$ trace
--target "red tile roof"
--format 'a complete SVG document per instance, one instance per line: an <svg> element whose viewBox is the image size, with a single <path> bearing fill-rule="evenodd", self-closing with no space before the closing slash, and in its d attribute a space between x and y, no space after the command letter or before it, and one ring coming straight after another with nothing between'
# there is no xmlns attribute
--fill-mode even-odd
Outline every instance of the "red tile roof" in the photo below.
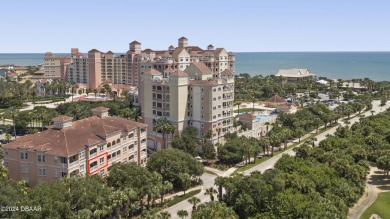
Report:
<svg viewBox="0 0 390 219"><path fill-rule="evenodd" d="M177 71L173 71L170 75L172 76L185 77L189 76L188 75L188 74L180 70L175 70Z"/></svg>
<svg viewBox="0 0 390 219"><path fill-rule="evenodd" d="M196 68L200 73L205 74L211 74L212 72L212 70L206 66L203 62L194 62L189 66L186 68L190 68L192 66L196 67ZM188 73L186 70L185 71Z"/></svg>
<svg viewBox="0 0 390 219"><path fill-rule="evenodd" d="M272 97L266 102L278 103L282 103L287 101L283 98L277 95L276 95Z"/></svg>
<svg viewBox="0 0 390 219"><path fill-rule="evenodd" d="M82 120L74 121L71 127L60 129L49 128L49 129L40 133L21 137L10 143L3 146L6 148L13 149L24 148L34 150L47 150L48 154L67 157L71 156L80 152L85 146L101 142L105 143L104 136L120 131L124 132L128 132L136 128L143 128L147 127L146 125L119 117L110 117L110 116L101 118L94 116Z"/></svg>
<svg viewBox="0 0 390 219"><path fill-rule="evenodd" d="M53 121L66 121L73 120L73 118L68 116L61 115L61 116L56 117L51 120Z"/></svg>
<svg viewBox="0 0 390 219"><path fill-rule="evenodd" d="M89 53L94 53L99 52L100 54L100 51L96 49L93 49L88 52Z"/></svg>
<svg viewBox="0 0 390 219"><path fill-rule="evenodd" d="M162 75L162 73L157 70L153 69L151 69L143 73L146 75Z"/></svg>
<svg viewBox="0 0 390 219"><path fill-rule="evenodd" d="M222 72L221 71L221 75L233 75L235 74L231 71L227 69L225 70Z"/></svg>

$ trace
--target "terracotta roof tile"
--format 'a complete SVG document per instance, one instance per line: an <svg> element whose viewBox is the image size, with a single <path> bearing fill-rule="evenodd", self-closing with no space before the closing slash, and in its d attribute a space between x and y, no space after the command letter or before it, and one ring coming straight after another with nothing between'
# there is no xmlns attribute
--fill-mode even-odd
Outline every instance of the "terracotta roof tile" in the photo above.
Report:
<svg viewBox="0 0 390 219"><path fill-rule="evenodd" d="M153 69L151 69L143 73L146 75L162 75L162 73L157 70Z"/></svg>
<svg viewBox="0 0 390 219"><path fill-rule="evenodd" d="M47 153L54 155L68 157L80 152L85 146L105 141L103 136L109 134L120 131L124 132L128 132L138 127L143 128L148 127L144 124L136 122L119 117L106 117L100 118L96 116L91 117L73 122L72 126L62 129L58 129L50 128L47 130L37 134L23 136L8 144L4 145L5 148L23 148L31 150L47 150Z"/></svg>
<svg viewBox="0 0 390 219"><path fill-rule="evenodd" d="M56 117L51 120L53 121L66 121L73 120L73 118L68 116L61 115L61 116Z"/></svg>
<svg viewBox="0 0 390 219"><path fill-rule="evenodd" d="M275 95L269 99L268 100L267 102L278 103L282 103L287 101L283 98L277 95Z"/></svg>
<svg viewBox="0 0 390 219"><path fill-rule="evenodd" d="M93 53L99 52L100 54L100 51L96 49L93 49L88 52L89 54L90 52Z"/></svg>
<svg viewBox="0 0 390 219"><path fill-rule="evenodd" d="M185 77L189 76L188 75L188 74L180 70L175 70L177 71L173 71L170 75L172 76Z"/></svg>

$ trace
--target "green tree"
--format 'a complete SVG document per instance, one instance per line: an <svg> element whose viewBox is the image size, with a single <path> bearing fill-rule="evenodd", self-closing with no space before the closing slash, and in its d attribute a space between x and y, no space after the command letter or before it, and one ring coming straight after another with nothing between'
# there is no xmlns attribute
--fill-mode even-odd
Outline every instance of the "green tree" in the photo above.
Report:
<svg viewBox="0 0 390 219"><path fill-rule="evenodd" d="M210 196L210 200L213 201L214 201L214 195L218 193L214 188L215 187L211 187L207 189L206 188L204 195L208 195Z"/></svg>
<svg viewBox="0 0 390 219"><path fill-rule="evenodd" d="M384 155L378 158L376 163L379 169L383 170L386 175L389 175L390 169L390 155L386 154L387 155Z"/></svg>
<svg viewBox="0 0 390 219"><path fill-rule="evenodd" d="M188 200L189 203L193 205L192 210L193 211L195 211L197 207L197 205L201 202L200 199L194 196L189 199Z"/></svg>
<svg viewBox="0 0 390 219"><path fill-rule="evenodd" d="M188 217L189 214L188 213L186 210L179 210L177 213L178 216L182 218L180 219L185 219L183 218Z"/></svg>
<svg viewBox="0 0 390 219"><path fill-rule="evenodd" d="M193 211L192 216L193 219L216 218L227 219L238 219L238 217L234 210L226 206L226 205L227 204L214 201L212 201L207 205L203 206L199 206L197 210Z"/></svg>
<svg viewBox="0 0 390 219"><path fill-rule="evenodd" d="M180 182L181 182L179 173L185 173L189 174L193 178L200 177L203 173L203 165L199 163L196 159L187 153L177 149L165 149L167 150L156 151L149 159L147 165L147 169L153 172L155 171L162 175L164 181L168 181L172 183L174 188L180 188Z"/></svg>

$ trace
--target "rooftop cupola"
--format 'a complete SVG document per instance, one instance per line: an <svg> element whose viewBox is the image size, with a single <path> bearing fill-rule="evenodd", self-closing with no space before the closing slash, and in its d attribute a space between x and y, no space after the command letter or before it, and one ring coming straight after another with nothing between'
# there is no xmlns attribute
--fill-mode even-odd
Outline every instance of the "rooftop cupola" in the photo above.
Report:
<svg viewBox="0 0 390 219"><path fill-rule="evenodd" d="M101 118L103 118L109 116L109 112L108 114L109 108L103 107L98 107L93 109L92 110L93 116L97 116Z"/></svg>
<svg viewBox="0 0 390 219"><path fill-rule="evenodd" d="M188 39L184 37L182 37L178 39L178 47L180 48L184 48L188 47Z"/></svg>
<svg viewBox="0 0 390 219"><path fill-rule="evenodd" d="M208 44L207 50L214 50L214 47L211 43L209 46Z"/></svg>
<svg viewBox="0 0 390 219"><path fill-rule="evenodd" d="M73 118L72 117L64 116L59 116L52 119L52 120L54 123L54 128L57 129L63 129L69 127L73 126L72 125L72 122Z"/></svg>

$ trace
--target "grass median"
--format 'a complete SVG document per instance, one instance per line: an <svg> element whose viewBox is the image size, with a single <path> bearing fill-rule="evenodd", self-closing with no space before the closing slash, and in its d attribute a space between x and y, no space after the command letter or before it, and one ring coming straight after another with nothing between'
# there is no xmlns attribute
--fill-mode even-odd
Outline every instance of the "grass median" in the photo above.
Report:
<svg viewBox="0 0 390 219"><path fill-rule="evenodd" d="M197 189L199 190L194 190L189 192L184 195L177 196L171 200L167 202L167 207L170 207L180 202L197 194L200 193L201 189Z"/></svg>

